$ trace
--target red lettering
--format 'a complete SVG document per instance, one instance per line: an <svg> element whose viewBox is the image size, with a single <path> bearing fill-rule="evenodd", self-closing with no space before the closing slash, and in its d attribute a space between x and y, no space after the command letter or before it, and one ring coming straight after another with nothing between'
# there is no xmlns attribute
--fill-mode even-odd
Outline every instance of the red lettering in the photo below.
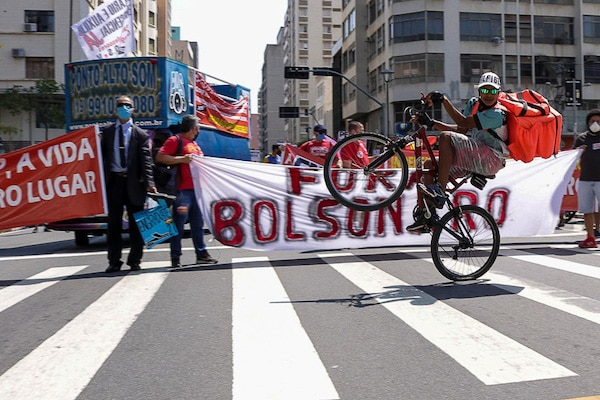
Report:
<svg viewBox="0 0 600 400"><path fill-rule="evenodd" d="M377 211L377 223L376 230L377 234L381 236L385 233L385 216L389 213L391 220L394 225L394 234L400 234L402 230L402 198L400 197L399 199L385 208L381 209ZM394 204L396 206L394 209Z"/></svg>
<svg viewBox="0 0 600 400"><path fill-rule="evenodd" d="M341 192L347 192L352 190L354 186L355 182L355 172L351 172L346 170L333 170L332 173L332 179L337 190ZM340 183L341 177L343 179Z"/></svg>
<svg viewBox="0 0 600 400"><path fill-rule="evenodd" d="M94 50L94 47L99 47L104 44L104 39L98 39L94 32L91 31L84 35L83 36L84 40L87 45L88 45L90 50Z"/></svg>
<svg viewBox="0 0 600 400"><path fill-rule="evenodd" d="M370 213L362 211L358 211L353 209L349 209L348 213L347 224L347 228L350 234L354 236L361 237L365 237L368 230L368 226ZM364 199L360 199L355 202L361 204L367 204L368 202L362 200Z"/></svg>
<svg viewBox="0 0 600 400"><path fill-rule="evenodd" d="M290 188L292 194L299 195L301 194L301 182L311 183L315 183L317 179L315 173L312 171L301 168L287 168L289 176ZM322 174L322 170L318 170L317 172ZM304 174L304 172L309 172L309 174Z"/></svg>
<svg viewBox="0 0 600 400"><path fill-rule="evenodd" d="M490 193L488 200L487 209L490 213L496 220L498 226L502 226L506 219L507 211L508 195L508 191L505 189L498 189ZM496 208L499 212L494 212Z"/></svg>
<svg viewBox="0 0 600 400"><path fill-rule="evenodd" d="M254 206L254 212L253 212L255 236L257 241L262 243L274 241L277 236L277 211L275 205L269 201L258 201ZM265 235L263 231L263 227L260 221L265 221L269 223L269 234ZM262 219L263 210L267 215Z"/></svg>
<svg viewBox="0 0 600 400"><path fill-rule="evenodd" d="M239 247L245 242L245 236L243 231L239 224L240 220L243 215L243 205L236 201L230 200L217 202L213 207L214 235L219 241L225 245Z"/></svg>
<svg viewBox="0 0 600 400"><path fill-rule="evenodd" d="M315 237L322 239L333 238L339 236L340 232L340 226L338 220L330 216L326 213L326 209L332 207L339 207L339 203L333 199L323 199L318 202L317 206L317 210L316 214L320 221L326 223L330 229L323 231L315 231Z"/></svg>
<svg viewBox="0 0 600 400"><path fill-rule="evenodd" d="M300 240L304 239L306 235L303 233L297 233L293 231L293 222L292 201L288 199L286 206L287 211L286 230L286 238L289 240Z"/></svg>

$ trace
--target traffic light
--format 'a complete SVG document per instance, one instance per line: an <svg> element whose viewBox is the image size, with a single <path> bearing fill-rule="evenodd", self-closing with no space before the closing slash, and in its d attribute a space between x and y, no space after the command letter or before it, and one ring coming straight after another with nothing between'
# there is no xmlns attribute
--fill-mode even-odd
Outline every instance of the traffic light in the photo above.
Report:
<svg viewBox="0 0 600 400"><path fill-rule="evenodd" d="M341 74L335 68L327 67L317 67L313 68L313 75L318 76L338 76Z"/></svg>
<svg viewBox="0 0 600 400"><path fill-rule="evenodd" d="M284 66L284 78L289 79L308 79L310 71L309 67Z"/></svg>
<svg viewBox="0 0 600 400"><path fill-rule="evenodd" d="M279 117L282 118L299 118L299 107L279 107Z"/></svg>

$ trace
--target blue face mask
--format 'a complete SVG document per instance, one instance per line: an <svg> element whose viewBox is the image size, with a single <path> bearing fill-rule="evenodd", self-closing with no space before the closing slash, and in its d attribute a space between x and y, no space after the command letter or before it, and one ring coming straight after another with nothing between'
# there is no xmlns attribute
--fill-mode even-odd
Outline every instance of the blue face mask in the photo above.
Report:
<svg viewBox="0 0 600 400"><path fill-rule="evenodd" d="M119 106L117 109L117 114L120 120L127 120L131 118L132 111L132 107L130 106L124 105L126 106Z"/></svg>
<svg viewBox="0 0 600 400"><path fill-rule="evenodd" d="M326 135L325 133L320 133L317 135L317 139L321 141L325 139Z"/></svg>

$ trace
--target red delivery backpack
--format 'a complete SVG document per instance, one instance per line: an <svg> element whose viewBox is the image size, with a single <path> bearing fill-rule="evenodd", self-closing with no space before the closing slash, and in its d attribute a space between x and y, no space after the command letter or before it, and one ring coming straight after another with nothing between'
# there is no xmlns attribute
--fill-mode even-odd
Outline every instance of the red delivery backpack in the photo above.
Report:
<svg viewBox="0 0 600 400"><path fill-rule="evenodd" d="M500 92L498 99L498 103L506 112L508 138L507 143L511 158L525 162L530 162L536 157L548 158L553 155L557 154L560 149L562 126L562 115L551 106L545 97L533 90L527 89L522 91L514 93ZM475 114L478 107L474 107Z"/></svg>

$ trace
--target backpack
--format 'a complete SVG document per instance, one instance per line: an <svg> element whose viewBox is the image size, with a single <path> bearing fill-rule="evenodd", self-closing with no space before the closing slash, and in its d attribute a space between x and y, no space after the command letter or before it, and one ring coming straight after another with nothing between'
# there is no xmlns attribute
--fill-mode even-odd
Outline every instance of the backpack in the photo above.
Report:
<svg viewBox="0 0 600 400"><path fill-rule="evenodd" d="M157 187L158 192L173 195L177 192L177 174L178 168L177 164L170 165L154 162L153 167L153 173L156 189ZM174 155L181 155L183 143L180 136L176 134L178 141L177 151Z"/></svg>
<svg viewBox="0 0 600 400"><path fill-rule="evenodd" d="M515 93L500 92L498 99L498 105L506 111L506 115L508 138L506 142L511 158L522 161L526 163L531 161L536 157L548 158L557 154L560 149L562 126L562 115L551 106L545 97L533 90L528 89ZM473 107L473 115L479 107Z"/></svg>

